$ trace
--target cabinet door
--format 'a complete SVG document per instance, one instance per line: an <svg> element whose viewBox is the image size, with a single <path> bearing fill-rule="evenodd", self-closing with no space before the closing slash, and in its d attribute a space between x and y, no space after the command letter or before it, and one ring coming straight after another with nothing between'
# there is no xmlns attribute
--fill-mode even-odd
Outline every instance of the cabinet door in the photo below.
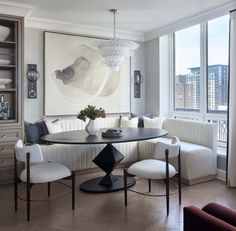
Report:
<svg viewBox="0 0 236 231"><path fill-rule="evenodd" d="M16 142L21 136L21 130L19 129L10 129L12 130L8 129L10 130L0 130L0 145L1 143L12 142Z"/></svg>

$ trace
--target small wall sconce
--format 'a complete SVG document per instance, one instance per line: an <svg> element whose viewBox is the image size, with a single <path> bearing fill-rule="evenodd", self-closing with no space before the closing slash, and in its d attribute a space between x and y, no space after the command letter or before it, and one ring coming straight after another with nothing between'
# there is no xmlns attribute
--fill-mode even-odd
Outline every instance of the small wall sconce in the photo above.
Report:
<svg viewBox="0 0 236 231"><path fill-rule="evenodd" d="M40 75L38 71L37 70L37 65L35 64L28 64L27 79L28 77L28 98L37 98L37 81Z"/></svg>
<svg viewBox="0 0 236 231"><path fill-rule="evenodd" d="M142 83L144 79L142 75L141 74L140 70L135 70L134 73L134 98L141 98L141 83Z"/></svg>

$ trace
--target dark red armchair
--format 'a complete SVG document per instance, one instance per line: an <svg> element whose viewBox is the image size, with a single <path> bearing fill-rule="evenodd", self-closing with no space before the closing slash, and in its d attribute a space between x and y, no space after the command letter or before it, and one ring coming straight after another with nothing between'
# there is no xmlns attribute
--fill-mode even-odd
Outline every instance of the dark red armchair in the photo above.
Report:
<svg viewBox="0 0 236 231"><path fill-rule="evenodd" d="M194 206L192 206L184 207L184 231L236 231L236 211L233 210L225 207L216 203L210 203L205 206L202 210Z"/></svg>

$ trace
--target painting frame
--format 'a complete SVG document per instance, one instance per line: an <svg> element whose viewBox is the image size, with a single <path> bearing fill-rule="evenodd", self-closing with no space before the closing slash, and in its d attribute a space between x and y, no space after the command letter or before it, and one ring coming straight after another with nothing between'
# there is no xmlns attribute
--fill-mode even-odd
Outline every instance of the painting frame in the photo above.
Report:
<svg viewBox="0 0 236 231"><path fill-rule="evenodd" d="M99 95L97 89L99 80L95 85L92 80L93 85L86 84L92 87L87 89L85 84L78 84L81 79L80 72L74 77L76 84L68 82L64 74L62 81L58 80L60 76L54 77L55 73L62 73L72 67L76 70L78 69L74 68L75 61L66 65L59 60L60 65L56 63L57 69L50 67L51 64L55 65L54 59L57 57L61 58L60 53L55 47L58 42L59 46L63 39L70 41L75 45L77 40L82 51L81 52L86 55L84 50L88 49L88 53L92 53L90 47L87 48L88 44L102 42L106 40L105 38L94 37L75 34L46 31L44 31L44 46L44 91L43 114L46 116L66 116L75 115L82 109L88 105L92 105L104 108L108 114L118 114L129 113L131 109L131 57L127 58L124 64L118 72L108 72L106 66L106 72L104 72L104 65L100 60L95 62L97 66L91 70L87 71L84 79L90 79L90 84L92 77L100 78L103 81L103 73L108 73L108 79ZM94 95L87 97L86 100L76 101L76 99L84 99L82 98L89 95L87 94L94 94ZM96 50L92 50L94 56L99 57ZM115 84L116 80L115 76L119 76L119 82ZM111 106L111 101L118 103L113 105ZM94 67L92 58L90 58L92 64L90 65ZM61 90L65 94L63 98L61 94ZM75 50L72 46L67 49ZM81 65L86 62L79 62L80 67ZM96 73L97 68L101 72ZM59 87L59 89L55 90L55 86ZM79 88L75 90L75 86ZM81 90L81 86L85 87ZM84 70L85 68L80 69Z"/></svg>

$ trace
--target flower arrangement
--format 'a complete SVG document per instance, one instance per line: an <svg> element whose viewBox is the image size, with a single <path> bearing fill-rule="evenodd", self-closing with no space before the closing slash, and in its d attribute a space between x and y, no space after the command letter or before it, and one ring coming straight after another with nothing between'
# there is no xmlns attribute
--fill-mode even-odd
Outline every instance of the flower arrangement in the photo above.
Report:
<svg viewBox="0 0 236 231"><path fill-rule="evenodd" d="M94 106L88 105L85 109L81 110L77 116L78 119L82 119L80 120L86 121L86 117L92 120L96 120L95 119L100 117L105 118L106 116L105 110L104 109L100 107L101 108L97 108Z"/></svg>

